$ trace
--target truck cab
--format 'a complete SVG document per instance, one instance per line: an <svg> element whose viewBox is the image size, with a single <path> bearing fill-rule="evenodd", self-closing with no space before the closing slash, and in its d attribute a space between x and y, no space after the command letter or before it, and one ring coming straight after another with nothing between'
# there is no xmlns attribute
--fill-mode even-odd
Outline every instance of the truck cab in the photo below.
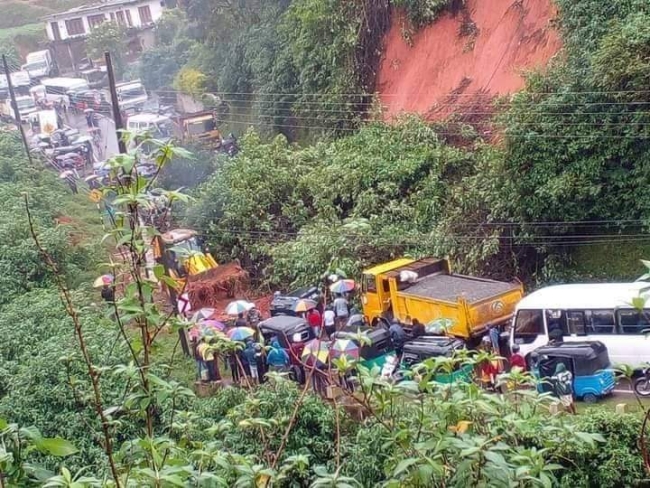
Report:
<svg viewBox="0 0 650 488"><path fill-rule="evenodd" d="M392 305L390 293L390 286L389 279L386 273L393 270L414 262L412 259L402 258L382 264L373 267L364 271L362 278L362 295L363 311L366 318L373 326L378 325L379 322L388 322L392 315Z"/></svg>
<svg viewBox="0 0 650 488"><path fill-rule="evenodd" d="M16 99L21 123L28 123L37 117L37 108L33 99L28 96L18 96ZM4 102L2 112L7 119L13 120L14 116L11 100L8 97Z"/></svg>
<svg viewBox="0 0 650 488"><path fill-rule="evenodd" d="M20 67L21 69L27 72L31 78L37 80L54 74L55 69L51 54L48 50L43 50L41 51L32 52L26 55L26 63Z"/></svg>

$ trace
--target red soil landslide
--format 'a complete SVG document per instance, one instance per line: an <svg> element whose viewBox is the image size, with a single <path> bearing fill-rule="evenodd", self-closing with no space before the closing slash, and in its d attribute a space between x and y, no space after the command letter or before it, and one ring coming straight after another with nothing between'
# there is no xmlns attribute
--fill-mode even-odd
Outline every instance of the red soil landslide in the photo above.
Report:
<svg viewBox="0 0 650 488"><path fill-rule="evenodd" d="M221 306L224 299L230 299L243 295L247 289L248 281L248 274L237 262L233 262L220 265L206 272L193 276L191 276L187 284L187 292L194 309L205 307L212 307L217 308Z"/></svg>
<svg viewBox="0 0 650 488"><path fill-rule="evenodd" d="M543 67L561 47L561 40L550 23L557 15L551 0L467 0L465 8L455 15L446 14L432 24L422 29L413 36L411 47L404 39L402 32L404 25L404 17L396 13L384 42L385 46L377 82L377 90L384 109L384 116L388 121L403 112L416 112L430 119L440 119L452 112L463 112L463 105L471 100L474 94L493 96L517 91L524 86L523 74L527 71Z"/></svg>

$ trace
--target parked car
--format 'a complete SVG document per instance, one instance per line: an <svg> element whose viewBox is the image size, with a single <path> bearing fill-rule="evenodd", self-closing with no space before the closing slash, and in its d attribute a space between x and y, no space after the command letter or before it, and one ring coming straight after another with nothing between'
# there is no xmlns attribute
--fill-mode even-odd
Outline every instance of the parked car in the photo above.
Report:
<svg viewBox="0 0 650 488"><path fill-rule="evenodd" d="M295 316L294 308L297 302L302 299L310 299L315 301L320 304L321 298L321 293L317 287L312 286L300 288L287 294L283 294L277 291L270 305L270 310L271 316L286 315Z"/></svg>

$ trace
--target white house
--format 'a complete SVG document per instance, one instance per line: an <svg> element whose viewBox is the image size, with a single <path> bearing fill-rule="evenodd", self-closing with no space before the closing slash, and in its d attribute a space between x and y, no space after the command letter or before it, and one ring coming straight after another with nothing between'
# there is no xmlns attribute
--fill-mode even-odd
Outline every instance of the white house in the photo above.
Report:
<svg viewBox="0 0 650 488"><path fill-rule="evenodd" d="M166 0L101 0L97 3L80 6L66 11L45 17L45 24L50 49L54 55L59 68L65 71L76 71L78 66L86 61L85 37L94 29L103 22L112 21L126 28L128 39L128 54L136 54L153 45L154 39L152 28L157 20L161 17L166 7Z"/></svg>
<svg viewBox="0 0 650 488"><path fill-rule="evenodd" d="M80 6L63 12L51 15L45 18L47 35L50 41L56 42L73 38L83 37L90 33L95 27L106 21L114 21L127 28L141 29L152 26L161 16L165 7L165 0L105 0L98 3Z"/></svg>

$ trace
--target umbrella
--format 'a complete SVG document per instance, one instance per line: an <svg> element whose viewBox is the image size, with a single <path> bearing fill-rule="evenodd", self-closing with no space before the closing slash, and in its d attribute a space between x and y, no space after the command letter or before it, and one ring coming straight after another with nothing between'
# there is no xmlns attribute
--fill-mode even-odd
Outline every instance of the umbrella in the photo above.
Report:
<svg viewBox="0 0 650 488"><path fill-rule="evenodd" d="M60 179L64 179L70 176L74 176L74 172L71 171L71 170L67 170L60 173L59 177Z"/></svg>
<svg viewBox="0 0 650 488"><path fill-rule="evenodd" d="M227 334L230 339L236 341L243 341L252 336L256 333L253 329L248 327L236 327L227 331Z"/></svg>
<svg viewBox="0 0 650 488"><path fill-rule="evenodd" d="M96 174L92 174L90 175L85 177L84 180L84 181L89 182L100 178L100 176Z"/></svg>
<svg viewBox="0 0 650 488"><path fill-rule="evenodd" d="M301 299L296 302L296 303L294 307L294 312L300 313L303 312L313 309L317 307L317 303L315 301L308 299Z"/></svg>
<svg viewBox="0 0 650 488"><path fill-rule="evenodd" d="M105 285L111 285L114 281L114 279L113 275L109 274L105 274L95 279L94 284L93 282L93 287L97 288L101 287Z"/></svg>
<svg viewBox="0 0 650 488"><path fill-rule="evenodd" d="M338 281L329 286L331 292L338 294L340 294L352 291L356 287L354 280L347 279L343 279Z"/></svg>
<svg viewBox="0 0 650 488"><path fill-rule="evenodd" d="M326 364L329 357L329 341L322 341L319 339L314 339L306 344L302 352L301 359L309 365L316 363L316 365L322 365Z"/></svg>
<svg viewBox="0 0 650 488"><path fill-rule="evenodd" d="M177 308L179 312L187 317L192 310L191 304L189 300L189 297L187 293L183 293L177 300Z"/></svg>
<svg viewBox="0 0 650 488"><path fill-rule="evenodd" d="M439 318L441 319L436 319L430 322L425 325L425 330L427 334L440 335L444 335L447 330L454 324L453 320L444 318Z"/></svg>
<svg viewBox="0 0 650 488"><path fill-rule="evenodd" d="M223 323L217 320L210 319L206 319L199 322L198 325L205 328L209 328L222 332L226 330L226 325Z"/></svg>
<svg viewBox="0 0 650 488"><path fill-rule="evenodd" d="M241 313L244 313L255 307L255 305L249 302L242 300L238 300L233 302L232 302L227 306L225 310L226 314L230 315L235 316Z"/></svg>
<svg viewBox="0 0 650 488"><path fill-rule="evenodd" d="M336 358L346 356L351 359L359 359L360 351L359 347L354 341L347 339L336 339L333 343L330 349L330 354L332 358Z"/></svg>
<svg viewBox="0 0 650 488"><path fill-rule="evenodd" d="M192 321L195 322L200 322L200 321L209 319L213 316L215 315L216 311L214 308L201 308L194 313L192 317Z"/></svg>
<svg viewBox="0 0 650 488"><path fill-rule="evenodd" d="M203 337L215 336L220 334L223 335L223 330L225 329L225 325L215 320L206 320L195 325L189 330L188 334L189 338L193 340Z"/></svg>

